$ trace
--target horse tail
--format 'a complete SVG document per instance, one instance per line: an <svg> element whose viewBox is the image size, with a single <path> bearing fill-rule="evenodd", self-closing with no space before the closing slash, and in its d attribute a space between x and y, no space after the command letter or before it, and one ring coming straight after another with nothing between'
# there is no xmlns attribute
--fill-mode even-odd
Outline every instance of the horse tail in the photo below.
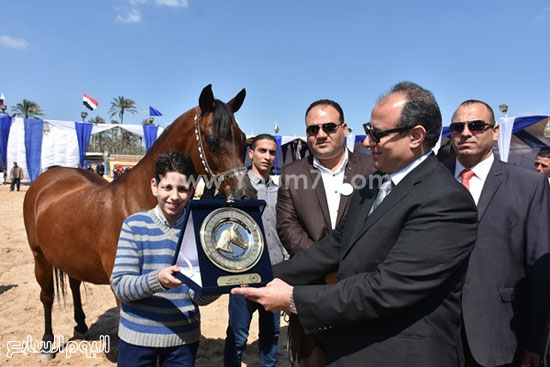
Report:
<svg viewBox="0 0 550 367"><path fill-rule="evenodd" d="M66 305L65 298L66 289L65 280L65 273L59 269L55 267L54 268L54 275L55 273L54 281L55 285L54 289L54 293L57 299L58 303L60 302L59 295L61 293L63 301L63 305L65 306Z"/></svg>

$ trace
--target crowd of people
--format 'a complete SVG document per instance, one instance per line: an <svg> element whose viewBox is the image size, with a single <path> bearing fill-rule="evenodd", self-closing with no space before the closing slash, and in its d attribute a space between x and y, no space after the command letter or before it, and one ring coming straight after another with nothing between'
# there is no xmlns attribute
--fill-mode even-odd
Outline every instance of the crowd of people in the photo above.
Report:
<svg viewBox="0 0 550 367"><path fill-rule="evenodd" d="M257 135L248 150L252 165L247 174L259 197L268 203L261 217L275 279L263 288L233 288L228 305L229 318L224 353L224 366L240 366L254 311L259 313L259 365L276 366L281 310L289 314L289 360L293 366L543 366L547 347L550 303L550 184L550 153L540 151L532 171L499 161L492 149L500 131L491 106L480 100L463 101L451 117L451 145L456 158L444 166L431 151L441 134L442 117L433 93L412 82L401 82L379 98L365 127L365 145L372 155L353 154L344 146L348 130L343 111L337 102L326 99L313 102L305 112L305 130L311 155L284 167L278 185L268 175L275 162L277 145L273 135ZM187 179L194 172L191 160L180 153L160 154L150 188L159 203L154 209L132 215L123 223L111 283L121 302L119 365L193 366L201 330L198 307L214 301L218 297L201 297L174 276L178 265L166 266L166 259L174 256L185 207L194 190Z"/></svg>

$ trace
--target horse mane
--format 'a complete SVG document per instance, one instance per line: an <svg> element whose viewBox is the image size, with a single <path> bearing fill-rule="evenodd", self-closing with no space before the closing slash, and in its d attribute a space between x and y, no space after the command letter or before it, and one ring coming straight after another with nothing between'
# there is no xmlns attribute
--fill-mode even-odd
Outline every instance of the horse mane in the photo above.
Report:
<svg viewBox="0 0 550 367"><path fill-rule="evenodd" d="M220 139L223 141L229 141L231 138L231 133L230 135L233 119L233 112L229 106L223 102L217 99L215 99L216 108L215 108L213 116L213 135L216 140ZM217 142L218 147L220 141Z"/></svg>

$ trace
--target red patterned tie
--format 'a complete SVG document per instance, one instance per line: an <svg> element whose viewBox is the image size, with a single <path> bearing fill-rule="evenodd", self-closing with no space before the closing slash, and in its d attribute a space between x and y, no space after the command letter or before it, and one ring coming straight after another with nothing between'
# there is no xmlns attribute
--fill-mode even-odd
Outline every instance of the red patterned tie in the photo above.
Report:
<svg viewBox="0 0 550 367"><path fill-rule="evenodd" d="M475 175L473 171L469 169L464 169L461 173L461 182L469 191L470 187L470 182L471 178Z"/></svg>

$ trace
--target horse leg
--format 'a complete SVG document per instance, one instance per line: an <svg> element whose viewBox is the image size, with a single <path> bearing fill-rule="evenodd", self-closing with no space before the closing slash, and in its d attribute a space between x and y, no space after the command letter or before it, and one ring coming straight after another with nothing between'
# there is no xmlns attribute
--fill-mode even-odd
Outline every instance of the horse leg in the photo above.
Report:
<svg viewBox="0 0 550 367"><path fill-rule="evenodd" d="M44 311L45 331L43 336L39 359L44 362L51 360L55 357L55 353L52 352L53 349L54 337L52 329L52 308L54 296L53 266L49 263L40 250L33 250L33 254L35 259L35 276L41 288L40 299L43 305Z"/></svg>
<svg viewBox="0 0 550 367"><path fill-rule="evenodd" d="M74 313L74 319L77 324L74 328L74 332L73 336L77 339L85 339L88 328L85 322L85 315L83 311L81 300L80 287L81 281L69 276L69 281L73 299Z"/></svg>

